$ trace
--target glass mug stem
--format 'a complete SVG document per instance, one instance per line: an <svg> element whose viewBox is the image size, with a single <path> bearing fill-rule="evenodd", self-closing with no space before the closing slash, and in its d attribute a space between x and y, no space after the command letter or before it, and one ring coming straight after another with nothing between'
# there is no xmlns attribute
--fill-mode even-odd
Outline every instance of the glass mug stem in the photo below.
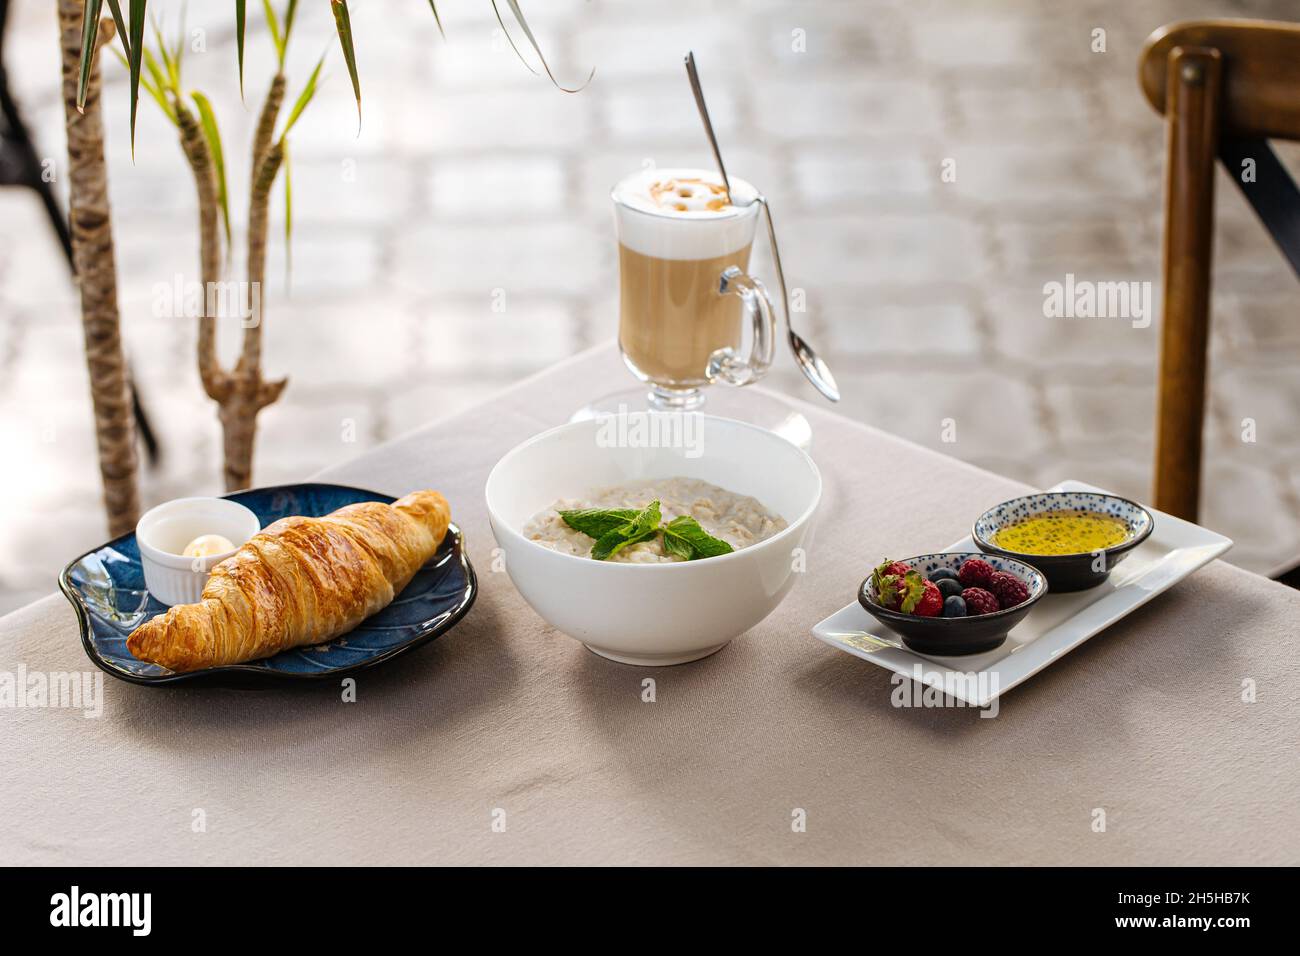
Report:
<svg viewBox="0 0 1300 956"><path fill-rule="evenodd" d="M652 383L647 398L647 404L651 410L665 412L685 412L698 411L703 406L705 398L702 390L698 388L675 389Z"/></svg>

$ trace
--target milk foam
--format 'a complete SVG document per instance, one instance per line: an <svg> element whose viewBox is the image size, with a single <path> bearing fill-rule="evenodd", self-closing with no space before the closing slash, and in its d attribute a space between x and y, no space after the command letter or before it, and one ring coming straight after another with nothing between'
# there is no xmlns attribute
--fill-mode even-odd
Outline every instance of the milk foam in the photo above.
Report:
<svg viewBox="0 0 1300 956"><path fill-rule="evenodd" d="M684 168L657 169L651 168L628 176L614 188L615 212L620 244L636 252L659 258L682 260L707 259L738 251L753 242L759 205L751 201L759 195L752 185L734 177L730 178L733 196L742 205L731 205L716 171Z"/></svg>

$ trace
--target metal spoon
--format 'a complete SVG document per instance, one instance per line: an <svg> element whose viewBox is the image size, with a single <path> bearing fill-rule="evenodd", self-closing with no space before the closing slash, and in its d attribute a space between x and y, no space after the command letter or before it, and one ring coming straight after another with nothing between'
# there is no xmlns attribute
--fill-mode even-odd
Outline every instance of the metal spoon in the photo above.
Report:
<svg viewBox="0 0 1300 956"><path fill-rule="evenodd" d="M788 291L785 280L769 203L764 195L760 195L742 204L762 203L772 253L781 294L788 340L798 366L810 383L829 401L838 402L840 398L838 387L828 366L792 328ZM730 200L735 203L714 130L711 123L695 63L693 52L688 52L685 63L692 90L717 166Z"/></svg>

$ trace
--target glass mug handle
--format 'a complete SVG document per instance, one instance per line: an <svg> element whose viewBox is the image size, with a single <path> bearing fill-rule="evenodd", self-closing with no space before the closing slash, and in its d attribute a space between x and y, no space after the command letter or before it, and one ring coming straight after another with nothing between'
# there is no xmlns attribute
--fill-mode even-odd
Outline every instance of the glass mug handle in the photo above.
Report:
<svg viewBox="0 0 1300 956"><path fill-rule="evenodd" d="M752 326L752 342L748 356L741 355L738 349L730 347L718 348L711 354L707 369L707 376L710 382L719 381L732 386L743 386L761 378L769 369L774 357L775 322L773 305L764 285L735 266L730 266L722 274L719 281L719 294L733 294L740 297L743 309Z"/></svg>

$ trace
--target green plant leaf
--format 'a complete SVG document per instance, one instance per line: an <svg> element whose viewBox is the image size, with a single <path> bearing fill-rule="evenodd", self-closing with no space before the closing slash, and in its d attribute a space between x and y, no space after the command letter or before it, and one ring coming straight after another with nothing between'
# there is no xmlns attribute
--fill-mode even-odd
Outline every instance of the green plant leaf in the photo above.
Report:
<svg viewBox="0 0 1300 956"><path fill-rule="evenodd" d="M594 509L562 510L558 511L559 516L570 527L593 538L599 538L611 531L630 525L639 513L636 509Z"/></svg>
<svg viewBox="0 0 1300 956"><path fill-rule="evenodd" d="M663 532L663 545L666 552L688 561L694 557L695 553L690 544L680 537L672 535L665 528Z"/></svg>
<svg viewBox="0 0 1300 956"><path fill-rule="evenodd" d="M205 95L197 91L192 91L191 96L197 107L203 132L211 153L217 178L218 190L218 200L222 211L227 250L231 248L232 234L226 172L222 142L215 113L209 100Z"/></svg>
<svg viewBox="0 0 1300 956"><path fill-rule="evenodd" d="M83 112L87 94L91 67L98 33L100 13L102 6L102 0L85 0L83 15L83 26L77 96L77 110Z"/></svg>
<svg viewBox="0 0 1300 956"><path fill-rule="evenodd" d="M132 156L134 160L136 122L138 107L138 101L147 0L130 0L130 42L128 48L130 79L130 132Z"/></svg>
<svg viewBox="0 0 1300 956"><path fill-rule="evenodd" d="M513 41L509 31L506 27L504 21L496 4L496 0L492 0L493 9L496 16L502 32L521 63L533 74L537 76L537 71L529 64Z"/></svg>
<svg viewBox="0 0 1300 956"><path fill-rule="evenodd" d="M298 0L288 0L284 21L283 32L283 42L286 52L294 22Z"/></svg>
<svg viewBox="0 0 1300 956"><path fill-rule="evenodd" d="M265 15L279 62L283 65L284 57L284 43L282 38L280 24L272 6L270 0L263 0L263 4Z"/></svg>
<svg viewBox="0 0 1300 956"><path fill-rule="evenodd" d="M618 530L610 532L606 535L601 537L592 548L591 557L596 560L608 560L624 548L652 538L659 532L654 528L630 534L625 534Z"/></svg>
<svg viewBox="0 0 1300 956"><path fill-rule="evenodd" d="M536 53L547 75L555 86L563 91L573 93L581 90L590 83L595 71L594 66L586 81L581 86L574 88L568 88L561 85L555 77L519 5L518 0L506 0L516 21ZM492 0L493 9L501 26L517 55L523 58L506 29L497 6L497 0Z"/></svg>
<svg viewBox="0 0 1300 956"><path fill-rule="evenodd" d="M596 560L608 560L625 547L635 544L653 537L658 533L661 520L660 501L654 500L646 508L639 512L630 524L624 527L616 528L599 537L591 550L591 557Z"/></svg>
<svg viewBox="0 0 1300 956"><path fill-rule="evenodd" d="M181 84L181 66L186 43L187 29L187 3L183 2L181 7L180 26L172 54L172 58L176 69L176 79L178 90Z"/></svg>
<svg viewBox="0 0 1300 956"><path fill-rule="evenodd" d="M173 125L179 128L179 120L172 105L168 102L164 93L146 79L142 78L141 84L156 102Z"/></svg>
<svg viewBox="0 0 1300 956"><path fill-rule="evenodd" d="M331 6L335 18L340 44L350 77L356 101L358 114L358 136L360 132L361 116L361 98L358 73L349 12L346 0L331 0Z"/></svg>
<svg viewBox="0 0 1300 956"><path fill-rule="evenodd" d="M663 526L665 549L687 560L693 560L731 553L734 549L728 542L708 534L693 516L680 516Z"/></svg>
<svg viewBox="0 0 1300 956"><path fill-rule="evenodd" d="M157 20L153 17L152 24L156 43L165 68L168 80L167 86L174 91L180 91L180 72L178 59L173 56L166 43ZM146 56L148 52L146 47Z"/></svg>
<svg viewBox="0 0 1300 956"><path fill-rule="evenodd" d="M155 101L170 121L179 128L179 122L172 106L168 101L163 91L148 78L142 76L141 84ZM113 50L114 54L125 69L129 71L129 61L123 53L117 50Z"/></svg>
<svg viewBox="0 0 1300 956"><path fill-rule="evenodd" d="M109 8L116 27L117 34L122 44L123 49L129 58L130 53L130 41L126 21L123 15L119 0L108 0Z"/></svg>
<svg viewBox="0 0 1300 956"><path fill-rule="evenodd" d="M246 0L236 0L235 4L236 20L236 36L239 79L241 102L244 101L244 67L246 23Z"/></svg>
<svg viewBox="0 0 1300 956"><path fill-rule="evenodd" d="M282 142L316 93L318 86L318 79L326 56L323 55L317 64L287 117L285 126L281 134Z"/></svg>
<svg viewBox="0 0 1300 956"><path fill-rule="evenodd" d="M170 84L170 74L164 73L151 50L145 47L143 53L145 71L159 91L170 91L176 94L177 90Z"/></svg>
<svg viewBox="0 0 1300 956"><path fill-rule="evenodd" d="M436 0L429 0L429 4L434 17L438 29L440 34L445 41L446 35L442 25L440 17L436 5Z"/></svg>

